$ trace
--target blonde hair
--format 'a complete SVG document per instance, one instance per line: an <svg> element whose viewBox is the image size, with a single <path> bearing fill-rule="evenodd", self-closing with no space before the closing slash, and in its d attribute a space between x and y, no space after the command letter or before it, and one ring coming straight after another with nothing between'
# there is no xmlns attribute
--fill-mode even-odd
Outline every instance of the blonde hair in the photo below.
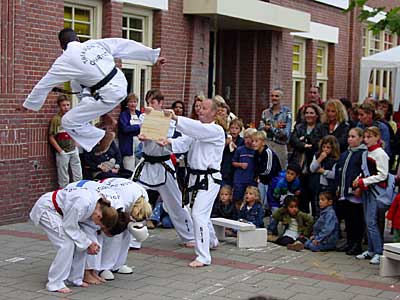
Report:
<svg viewBox="0 0 400 300"><path fill-rule="evenodd" d="M259 139L265 141L267 140L267 136L265 132L266 131L257 131L252 134L252 138Z"/></svg>
<svg viewBox="0 0 400 300"><path fill-rule="evenodd" d="M131 217L135 219L135 221L141 221L145 220L149 218L152 212L152 208L150 204L146 201L144 196L140 196L134 203L131 208L131 209L130 213Z"/></svg>
<svg viewBox="0 0 400 300"><path fill-rule="evenodd" d="M360 128L358 127L354 127L350 129L349 132L351 131L355 131L359 137L363 137L363 135L364 131Z"/></svg>
<svg viewBox="0 0 400 300"><path fill-rule="evenodd" d="M226 103L223 97L219 95L215 95L213 98L213 100L215 100L219 105L223 104L227 104Z"/></svg>
<svg viewBox="0 0 400 300"><path fill-rule="evenodd" d="M225 185L221 187L219 193L220 194L224 191L229 193L231 196L233 193L233 191L231 186L229 185Z"/></svg>
<svg viewBox="0 0 400 300"><path fill-rule="evenodd" d="M254 128L247 128L244 132L244 138L249 137L251 137L258 131Z"/></svg>
<svg viewBox="0 0 400 300"><path fill-rule="evenodd" d="M258 188L254 186L247 186L247 189L246 187L245 193L247 193L249 191L253 191L255 193L256 197L255 203L256 202L261 203L261 197L260 192ZM246 204L245 198L244 197L242 204L240 208L243 208Z"/></svg>
<svg viewBox="0 0 400 300"><path fill-rule="evenodd" d="M380 140L381 136L381 133L378 127L374 126L370 126L372 127L366 127L368 128L364 129L364 133L363 131L364 135L365 133L369 133L379 138Z"/></svg>
<svg viewBox="0 0 400 300"><path fill-rule="evenodd" d="M329 106L333 106L336 112L336 116L337 120L338 123L342 123L346 121L348 121L348 117L346 108L345 107L340 100L336 99L331 99L327 101L325 105L325 112L326 114L326 110Z"/></svg>

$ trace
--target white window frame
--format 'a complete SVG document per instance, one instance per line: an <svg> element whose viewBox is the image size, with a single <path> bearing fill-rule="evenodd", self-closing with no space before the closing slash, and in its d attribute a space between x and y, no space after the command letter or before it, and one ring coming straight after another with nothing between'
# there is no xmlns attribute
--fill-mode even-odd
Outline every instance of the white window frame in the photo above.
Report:
<svg viewBox="0 0 400 300"><path fill-rule="evenodd" d="M134 78L132 83L131 81L132 91L139 99L139 104L141 108L144 106L144 99L141 98L141 73L143 69L145 71L144 94L151 88L152 63L145 61L141 61L125 59L122 59L122 69L128 69L133 70ZM143 20L143 39L142 43L148 47L152 47L153 23L153 11L150 9L146 9L130 5L124 4L123 11L123 17L132 17L139 18Z"/></svg>
<svg viewBox="0 0 400 300"><path fill-rule="evenodd" d="M299 50L300 48L299 55L299 71L292 70L292 111L296 111L304 104L305 84L306 74L305 76L306 63L305 65L306 58L305 60L306 54L306 40L299 38L293 38L293 45L300 45ZM292 66L293 64L293 55L292 57ZM293 47L292 49L292 55L293 53Z"/></svg>
<svg viewBox="0 0 400 300"><path fill-rule="evenodd" d="M388 43L385 42L385 34L391 34L392 36L392 40L391 47L387 49L389 49L393 47L396 47L398 43L398 38L397 34L393 33L391 33L388 31L381 31L378 35L378 39L373 38L375 36L368 28L364 27L362 33L362 37L365 42L365 43L362 48L362 56L364 57L372 55L380 52L386 50L385 47ZM380 40L380 44L378 49L372 47L374 43L372 43L376 40Z"/></svg>
<svg viewBox="0 0 400 300"><path fill-rule="evenodd" d="M64 1L64 6L87 9L91 9L92 19L92 23L90 36L88 36L88 38L95 39L101 38L102 28L102 3L101 1L91 0L87 0L83 2L81 1Z"/></svg>
<svg viewBox="0 0 400 300"><path fill-rule="evenodd" d="M328 63L329 47L328 43L320 42L318 42L317 47L316 55L318 55L318 49L322 49L322 62L321 66L322 70L319 74L318 70L316 75L317 83L319 87L321 98L326 101L327 95L328 74Z"/></svg>

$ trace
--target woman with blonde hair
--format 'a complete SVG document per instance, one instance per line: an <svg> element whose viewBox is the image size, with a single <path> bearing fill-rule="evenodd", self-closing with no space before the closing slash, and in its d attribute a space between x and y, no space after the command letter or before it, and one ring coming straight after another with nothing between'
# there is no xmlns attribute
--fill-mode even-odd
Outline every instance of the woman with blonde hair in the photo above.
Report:
<svg viewBox="0 0 400 300"><path fill-rule="evenodd" d="M340 100L336 99L329 99L325 104L325 112L326 122L322 123L321 130L322 136L331 135L335 136L338 141L340 148L340 152L342 153L347 150L348 145L347 140L348 132L350 128L348 121L348 117L347 112L345 107Z"/></svg>

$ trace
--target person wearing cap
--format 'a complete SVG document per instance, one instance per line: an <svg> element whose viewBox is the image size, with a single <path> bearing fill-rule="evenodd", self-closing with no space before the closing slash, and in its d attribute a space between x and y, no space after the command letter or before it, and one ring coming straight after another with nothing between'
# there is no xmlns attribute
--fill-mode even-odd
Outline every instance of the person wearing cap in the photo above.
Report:
<svg viewBox="0 0 400 300"><path fill-rule="evenodd" d="M67 280L71 283L77 286L88 286L88 284L82 281L84 265L84 261L85 255L74 255L75 250L78 252L86 252L90 255L96 255L100 250L99 244L89 238L81 228L81 224L84 223L100 226L102 228L113 227L117 220L117 212L102 195L95 191L79 187L67 188L42 195L33 207L30 213L30 219L45 231L49 239L58 251L50 267L48 275L48 281L46 285L47 290L62 293L68 293L73 292L66 285Z"/></svg>
<svg viewBox="0 0 400 300"><path fill-rule="evenodd" d="M165 63L165 58L159 56L161 49L152 49L132 40L117 38L111 38L95 40L91 40L81 43L75 31L69 28L65 28L58 33L61 48L65 51L56 60L47 73L35 86L23 104L23 108L37 111L41 109L49 92L58 85L71 81L71 85L76 92L81 92L82 101L63 116L61 121L63 129L83 148L89 152L100 141L100 151L105 152L111 143L115 134L107 132L88 123L115 108L127 95L127 81L122 71L115 67L114 57L119 58L146 61L159 65Z"/></svg>

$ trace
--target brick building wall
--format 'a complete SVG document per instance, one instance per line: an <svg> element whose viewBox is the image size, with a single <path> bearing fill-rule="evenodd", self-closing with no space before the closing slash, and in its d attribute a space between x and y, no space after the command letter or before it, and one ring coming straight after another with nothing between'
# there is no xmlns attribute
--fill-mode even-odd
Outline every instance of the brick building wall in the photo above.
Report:
<svg viewBox="0 0 400 300"><path fill-rule="evenodd" d="M44 74L61 51L57 39L57 33L63 26L63 13L64 1L26 0L6 0L1 3L0 30L0 118L0 224L26 220L30 208L41 194L56 188L56 178L53 153L48 143L47 133L49 120L57 111L54 93L49 96L43 108L37 113L17 110L31 89ZM234 112L244 118L245 124L253 120L257 124L262 110L269 105L269 95L272 87L282 87L285 93L283 103L291 106L292 84L292 37L288 31L251 31L221 30L216 33L217 39L215 88L217 92L228 98ZM153 11L153 47L161 47L163 56L167 57L169 63L161 69L153 68L152 77L152 87L160 88L165 95L167 107L175 100L184 100L188 114L193 97L200 92L207 94L209 69L210 33L214 28L208 18L182 14L182 0L168 0L168 11ZM339 28L339 44L329 46L328 98L346 96L353 100L357 99L359 59L361 55L361 25L356 21L355 13L345 14L339 9L309 0L272 0L268 2L311 13L311 20ZM103 0L102 37L120 37L123 7L121 1ZM316 81L316 41L307 40L306 77L306 88ZM398 4L398 0L385 0L384 5L391 7ZM369 0L369 5L382 5L382 1ZM117 109L111 114L116 117L120 113Z"/></svg>

